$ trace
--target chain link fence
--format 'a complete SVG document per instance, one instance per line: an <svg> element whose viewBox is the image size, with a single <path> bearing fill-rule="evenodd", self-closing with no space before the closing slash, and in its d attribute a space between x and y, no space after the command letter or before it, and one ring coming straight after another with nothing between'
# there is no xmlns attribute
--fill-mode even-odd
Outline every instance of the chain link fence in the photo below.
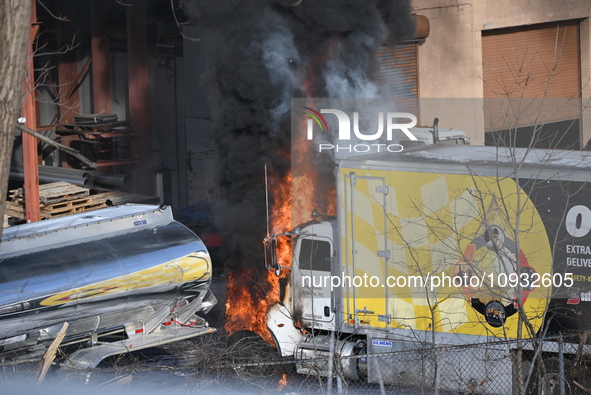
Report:
<svg viewBox="0 0 591 395"><path fill-rule="evenodd" d="M55 368L47 378L53 383L66 386L79 385L97 389L112 388L149 389L149 393L170 392L181 394L235 393L280 394L536 394L590 394L591 378L587 373L587 350L560 338L546 339L543 349L533 340L520 342L522 352L517 352L517 341L503 341L457 346L429 346L410 342L399 349L387 352L375 352L370 345L365 349L358 349L356 355L343 356L336 353L317 352L316 357L300 360L279 358L265 342L245 338L229 346L222 338L212 338L178 343L154 352L154 355L134 354L115 357L105 363L101 368L86 370ZM37 364L0 364L3 381L25 380L35 374ZM518 385L520 375L523 386ZM523 362L518 363L520 354Z"/></svg>

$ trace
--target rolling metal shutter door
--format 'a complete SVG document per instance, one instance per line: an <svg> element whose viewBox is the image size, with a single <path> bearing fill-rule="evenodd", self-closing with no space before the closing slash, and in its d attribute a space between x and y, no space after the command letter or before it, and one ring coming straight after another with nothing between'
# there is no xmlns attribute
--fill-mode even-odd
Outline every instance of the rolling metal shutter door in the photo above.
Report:
<svg viewBox="0 0 591 395"><path fill-rule="evenodd" d="M524 27L483 31L482 41L483 61L483 92L485 100L485 131L499 130L518 125L503 125L503 116L511 105L507 100L502 106L499 98L516 98L537 99L528 101L528 110L522 105L523 112L519 117L518 126L533 125L542 103L541 99L545 97L547 101L542 108L542 123L580 118L580 107L578 100L566 100L580 97L580 71L579 26L578 21L565 21Z"/></svg>
<svg viewBox="0 0 591 395"><path fill-rule="evenodd" d="M417 42L410 43L398 43L395 45L384 45L376 52L377 66L377 79L382 96L396 98L396 102L399 111L409 112L418 115L418 81Z"/></svg>

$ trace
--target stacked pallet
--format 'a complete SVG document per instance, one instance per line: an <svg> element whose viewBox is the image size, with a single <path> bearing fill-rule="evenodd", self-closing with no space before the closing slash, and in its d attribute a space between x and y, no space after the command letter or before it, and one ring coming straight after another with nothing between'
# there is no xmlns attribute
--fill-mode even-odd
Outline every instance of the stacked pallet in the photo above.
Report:
<svg viewBox="0 0 591 395"><path fill-rule="evenodd" d="M43 219L59 217L67 215L96 209L106 207L105 201L93 198L90 194L89 189L65 182L57 182L39 186L41 218ZM9 196L12 201L7 202L6 213L8 216L24 220L26 214L24 192L20 187L19 189L9 191Z"/></svg>
<svg viewBox="0 0 591 395"><path fill-rule="evenodd" d="M54 218L68 215L76 213L94 210L114 205L119 205L130 203L159 204L159 198L157 197L115 191L91 195L89 189L66 182L56 182L39 186L41 217L43 219ZM19 220L24 221L26 216L25 201L23 190L19 188L8 192L11 200L6 203L6 216Z"/></svg>

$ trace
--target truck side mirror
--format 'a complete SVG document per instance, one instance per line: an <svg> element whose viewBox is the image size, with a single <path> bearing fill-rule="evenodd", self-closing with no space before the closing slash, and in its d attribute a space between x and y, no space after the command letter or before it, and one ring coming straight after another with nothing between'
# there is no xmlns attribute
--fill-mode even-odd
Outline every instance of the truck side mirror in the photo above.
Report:
<svg viewBox="0 0 591 395"><path fill-rule="evenodd" d="M280 276L281 268L277 260L277 240L274 236L270 236L265 238L264 242L265 256L265 266L267 270L273 270L277 276Z"/></svg>

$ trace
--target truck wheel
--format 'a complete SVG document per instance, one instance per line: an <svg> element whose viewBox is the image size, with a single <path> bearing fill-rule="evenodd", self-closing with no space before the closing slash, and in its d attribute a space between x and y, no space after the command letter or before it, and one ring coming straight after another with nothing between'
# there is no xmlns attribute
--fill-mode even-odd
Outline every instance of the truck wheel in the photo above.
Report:
<svg viewBox="0 0 591 395"><path fill-rule="evenodd" d="M546 374L542 376L543 373L540 368L536 375L537 378L534 383L531 393L536 393L542 395L560 395L560 389L559 362L557 358L549 358L544 361L546 370ZM572 380L573 378L572 374L574 366L571 361L565 359L564 363L565 383L564 381L565 395L573 395L578 393Z"/></svg>
<svg viewBox="0 0 591 395"><path fill-rule="evenodd" d="M280 357L277 350L255 333L251 331L244 330L236 332L229 336L226 343L231 354L235 372L239 374L245 374L253 376L266 376L276 374L278 365L265 365L266 362L277 361Z"/></svg>

